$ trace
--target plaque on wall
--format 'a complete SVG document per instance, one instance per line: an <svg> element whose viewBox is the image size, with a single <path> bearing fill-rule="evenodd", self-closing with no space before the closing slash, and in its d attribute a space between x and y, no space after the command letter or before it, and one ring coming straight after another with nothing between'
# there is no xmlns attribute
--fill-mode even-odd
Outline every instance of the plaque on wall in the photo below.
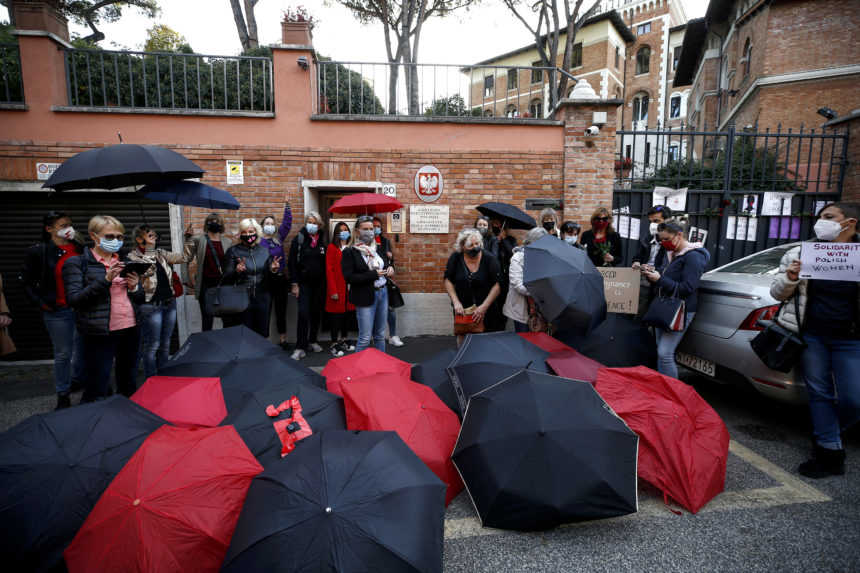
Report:
<svg viewBox="0 0 860 573"><path fill-rule="evenodd" d="M414 204L410 205L409 216L409 227L410 233L427 234L447 234L449 231L449 224L450 210L448 205L438 205Z"/></svg>

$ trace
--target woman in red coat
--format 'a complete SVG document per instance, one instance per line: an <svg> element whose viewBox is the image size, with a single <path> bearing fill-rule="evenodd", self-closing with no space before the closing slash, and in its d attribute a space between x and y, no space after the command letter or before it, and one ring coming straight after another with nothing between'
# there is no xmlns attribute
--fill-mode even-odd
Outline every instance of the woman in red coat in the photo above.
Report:
<svg viewBox="0 0 860 573"><path fill-rule="evenodd" d="M339 221L335 226L332 239L328 246L326 254L326 286L327 292L325 310L330 314L331 324L332 355L336 357L343 356L346 352L354 350L354 346L349 344L346 340L348 329L347 313L355 311L355 307L347 301L347 285L341 267L342 251L351 245L351 233L347 224Z"/></svg>

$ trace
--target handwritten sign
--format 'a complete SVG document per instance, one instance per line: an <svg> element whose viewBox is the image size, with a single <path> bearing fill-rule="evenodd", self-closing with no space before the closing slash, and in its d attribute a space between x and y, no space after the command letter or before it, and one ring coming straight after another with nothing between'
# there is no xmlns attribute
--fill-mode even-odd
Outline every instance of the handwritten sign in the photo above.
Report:
<svg viewBox="0 0 860 573"><path fill-rule="evenodd" d="M792 199L794 194L790 192L765 192L763 196L763 203L761 211L761 215L766 216L787 216L792 214Z"/></svg>
<svg viewBox="0 0 860 573"><path fill-rule="evenodd" d="M686 201L688 188L673 189L666 187L656 186L652 195L652 205L666 205L673 211L684 211L686 206Z"/></svg>
<svg viewBox="0 0 860 573"><path fill-rule="evenodd" d="M638 310L640 283L640 271L630 268L597 267L603 276L607 311L613 313L636 314Z"/></svg>
<svg viewBox="0 0 860 573"><path fill-rule="evenodd" d="M447 234L449 230L450 209L448 205L410 204L409 219L409 225L410 233L437 234Z"/></svg>
<svg viewBox="0 0 860 573"><path fill-rule="evenodd" d="M860 243L803 242L801 248L801 270L798 277L805 279L838 280L860 282Z"/></svg>

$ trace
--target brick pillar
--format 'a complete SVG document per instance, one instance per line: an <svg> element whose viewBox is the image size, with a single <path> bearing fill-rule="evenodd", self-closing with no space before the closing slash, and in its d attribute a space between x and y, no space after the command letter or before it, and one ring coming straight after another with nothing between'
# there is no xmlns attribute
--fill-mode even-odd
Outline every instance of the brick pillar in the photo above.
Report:
<svg viewBox="0 0 860 573"><path fill-rule="evenodd" d="M564 122L564 215L563 220L573 220L582 224L584 229L590 228L590 217L596 207L603 206L611 209L614 178L614 166L616 146L616 119L619 107L624 102L620 99L565 99L560 102L555 113L555 118ZM586 136L584 131L593 125L599 126L599 134L595 136ZM605 113L605 124L595 123L595 114Z"/></svg>
<svg viewBox="0 0 860 573"><path fill-rule="evenodd" d="M16 30L36 30L46 32L54 35L65 41L69 42L69 35L66 18L60 12L58 8L58 0L18 0L12 3L12 19Z"/></svg>
<svg viewBox="0 0 860 573"><path fill-rule="evenodd" d="M68 46L69 33L66 20L57 9L57 0L31 0L26 2L18 1L13 3L15 30L17 35L21 61L25 103L32 109L67 104L67 88L66 84L64 54L60 46Z"/></svg>

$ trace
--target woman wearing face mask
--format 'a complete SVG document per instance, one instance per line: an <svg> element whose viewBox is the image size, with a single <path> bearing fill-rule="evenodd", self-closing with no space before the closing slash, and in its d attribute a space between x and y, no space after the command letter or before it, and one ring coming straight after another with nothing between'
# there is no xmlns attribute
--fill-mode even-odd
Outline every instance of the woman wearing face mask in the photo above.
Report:
<svg viewBox="0 0 860 573"><path fill-rule="evenodd" d="M355 305L359 330L355 352L359 352L370 346L372 341L374 348L385 352L385 332L388 312L387 277L393 276L394 270L376 250L374 243L373 219L369 216L360 216L356 222L357 240L353 247L348 248L344 251L341 263L343 275L349 287L349 302Z"/></svg>
<svg viewBox="0 0 860 573"><path fill-rule="evenodd" d="M292 227L292 214L290 205L286 203L280 227L273 216L267 216L262 219L261 223L263 235L259 243L268 249L270 255L273 259L277 257L282 261L286 261L283 244ZM285 272L286 265L282 265L277 274L271 277L270 286L271 295L274 305L277 331L279 335L279 344L284 350L288 349L287 339L286 318L288 295L288 282Z"/></svg>
<svg viewBox="0 0 860 573"><path fill-rule="evenodd" d="M387 265L393 267L394 263L393 248L391 242L383 233L382 220L378 217L374 217L373 220L376 248L379 255L385 259ZM388 340L392 346L399 347L405 345L396 333L397 329L396 308L389 307L387 316L388 332Z"/></svg>
<svg viewBox="0 0 860 573"><path fill-rule="evenodd" d="M444 285L451 302L455 315L464 315L467 307L475 307L472 316L474 322L482 322L501 291L499 282L501 272L498 260L482 250L482 237L476 229L467 229L460 232L455 243L455 252L449 257L444 275ZM462 335L457 335L458 345L462 342Z"/></svg>
<svg viewBox="0 0 860 573"><path fill-rule="evenodd" d="M241 315L241 323L253 330L265 338L269 337L269 320L271 308L270 279L279 272L282 262L281 257L272 257L268 249L259 243L262 230L255 219L243 219L239 225L239 243L231 247L225 255L224 280L246 286L249 294L249 306Z"/></svg>
<svg viewBox="0 0 860 573"><path fill-rule="evenodd" d="M146 378L156 375L158 369L168 362L170 341L176 322L176 305L174 295L174 281L172 264L186 263L190 254L180 254L156 248L158 234L147 225L139 225L133 232L136 248L128 253L128 262L151 264L150 269L140 277L145 296L145 302L137 307L142 341L142 356Z"/></svg>
<svg viewBox="0 0 860 573"><path fill-rule="evenodd" d="M523 246L515 248L510 267L510 283L503 309L504 315L512 319L516 332L528 332L529 307L527 299L530 295L523 283L524 251L525 246L547 235L547 231L541 227L535 227L529 231L523 241Z"/></svg>
<svg viewBox="0 0 860 573"><path fill-rule="evenodd" d="M118 392L129 397L136 389L136 369L138 360L139 332L133 305L144 303L144 293L137 274L131 273L121 276L124 266L118 254L123 245L125 229L121 222L111 216L98 215L89 220L88 231L95 246L91 249L85 248L82 254L68 259L62 269L66 300L76 310L77 328L84 338L85 361L87 366L86 386L81 402L90 402L107 396L111 367L115 361L115 374Z"/></svg>
<svg viewBox="0 0 860 573"><path fill-rule="evenodd" d="M647 235L639 239L639 249L632 262L632 268L639 271L644 267L661 271L666 263L666 252L660 244L657 231L659 224L672 217L672 212L670 208L663 205L657 205L649 209L646 215L649 223ZM643 275L641 279L639 301L637 317L642 318L656 293L650 282Z"/></svg>
<svg viewBox="0 0 860 573"><path fill-rule="evenodd" d="M205 293L207 289L217 286L223 277L224 255L232 244L231 240L223 236L224 228L223 218L218 213L212 213L206 217L204 225L204 233L197 235L193 235L193 226L189 225L185 232L185 253L189 263L196 258L197 264L196 272L191 277L200 308L203 331L208 331L212 329L214 317L206 311L205 302Z"/></svg>
<svg viewBox="0 0 860 573"><path fill-rule="evenodd" d="M577 223L573 221L565 221L561 227L561 239L571 246L582 249L583 247L578 244L579 236L582 227Z"/></svg>
<svg viewBox="0 0 860 573"><path fill-rule="evenodd" d="M586 250L589 258L596 267L607 266L616 266L622 263L622 251L621 238L614 230L612 226L612 216L606 207L598 207L591 217L591 229L581 234L580 243Z"/></svg>
<svg viewBox="0 0 860 573"><path fill-rule="evenodd" d="M782 258L779 271L771 286L771 295L777 300L786 301L776 319L780 325L801 335L807 345L801 357L800 369L808 392L814 439L813 457L799 466L799 473L812 479L844 474L845 454L840 433L860 420L860 312L860 282L834 280L800 279L800 245L789 250ZM859 243L858 222L860 218L860 203L840 202L825 205L813 229L820 242ZM791 300L796 295L798 306Z"/></svg>
<svg viewBox="0 0 860 573"><path fill-rule="evenodd" d="M549 234L558 237L559 218L555 210L551 208L545 208L540 212L539 219L541 221L541 225Z"/></svg>
<svg viewBox="0 0 860 573"><path fill-rule="evenodd" d="M644 266L641 271L648 281L667 296L674 294L685 302L686 317L683 331L665 331L659 328L655 328L657 342L658 372L674 378L679 378L675 361L675 351L687 328L694 318L697 308L697 291L700 279L710 259L710 254L703 247L701 243L689 243L686 238L688 223L685 218L673 218L658 225L658 237L662 246L667 251L668 264L661 272Z"/></svg>
<svg viewBox="0 0 860 573"><path fill-rule="evenodd" d="M352 242L352 235L347 224L339 221L335 226L331 242L327 248L326 259L326 286L327 292L325 309L331 319L331 338L332 344L330 350L333 356L338 357L343 356L346 352L355 350L355 347L347 342L348 330L348 313L355 311L355 306L348 301L348 291L341 264L343 256L343 251L350 247Z"/></svg>
<svg viewBox="0 0 860 573"><path fill-rule="evenodd" d="M52 212L43 217L42 240L27 250L23 269L19 278L23 283L25 292L30 301L39 308L54 350L54 379L57 396L57 410L71 406L70 395L73 381L83 385L85 378L83 351L83 340L76 330L75 310L67 303L61 269L70 258L79 255L83 248L77 237L70 218L62 212Z"/></svg>
<svg viewBox="0 0 860 573"><path fill-rule="evenodd" d="M296 347L292 355L292 359L299 360L305 357L308 350L319 353L323 350L317 340L321 314L325 306L326 286L326 253L327 241L326 234L321 232L322 219L318 212L309 211L305 218L305 225L292 240L289 255L289 275L291 283L291 291L298 301L297 336Z"/></svg>

